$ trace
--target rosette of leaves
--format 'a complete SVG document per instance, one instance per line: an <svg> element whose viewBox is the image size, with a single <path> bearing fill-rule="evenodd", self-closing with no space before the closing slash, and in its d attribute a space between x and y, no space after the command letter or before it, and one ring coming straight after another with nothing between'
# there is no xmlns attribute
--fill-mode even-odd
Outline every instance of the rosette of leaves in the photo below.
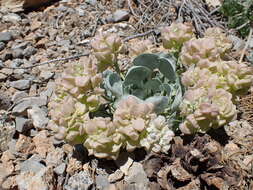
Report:
<svg viewBox="0 0 253 190"><path fill-rule="evenodd" d="M133 61L133 65L127 72L123 80L117 73L110 71L104 72L105 78L104 83L104 87L107 95L112 101L116 101L116 104L121 98L126 96L131 95L138 97L138 98L154 104L155 108L154 109L156 113L170 113L169 116L176 111L182 99L183 90L180 81L179 77L176 71L176 61L172 55L160 53L158 54L152 54L147 53L137 56Z"/></svg>
<svg viewBox="0 0 253 190"><path fill-rule="evenodd" d="M228 17L228 26L231 28L236 28L241 36L245 37L246 36L249 34L250 28L253 21L253 1L251 0L224 0L224 1L221 7L221 12L224 16Z"/></svg>

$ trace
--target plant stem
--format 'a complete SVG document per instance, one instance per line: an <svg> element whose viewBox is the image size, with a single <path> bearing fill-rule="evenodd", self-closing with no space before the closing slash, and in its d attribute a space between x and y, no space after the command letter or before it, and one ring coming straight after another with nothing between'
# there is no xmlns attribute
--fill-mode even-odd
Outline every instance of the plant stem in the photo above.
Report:
<svg viewBox="0 0 253 190"><path fill-rule="evenodd" d="M118 61L117 57L118 57L117 53L114 53L115 60L113 64L117 73L120 75L121 73L118 63Z"/></svg>
<svg viewBox="0 0 253 190"><path fill-rule="evenodd" d="M246 44L242 52L239 62L240 64L242 62L246 51L249 45L252 35L253 31L253 30L251 26L250 30Z"/></svg>

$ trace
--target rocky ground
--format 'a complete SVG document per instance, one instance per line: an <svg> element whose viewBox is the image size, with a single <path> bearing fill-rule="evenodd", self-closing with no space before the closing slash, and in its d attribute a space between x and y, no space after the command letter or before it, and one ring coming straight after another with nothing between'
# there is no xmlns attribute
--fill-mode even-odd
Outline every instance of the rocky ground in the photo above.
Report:
<svg viewBox="0 0 253 190"><path fill-rule="evenodd" d="M205 135L200 135L193 137L176 137L168 155L146 154L144 150L138 150L132 153L123 152L116 161L101 160L88 156L87 152L82 145L71 146L61 141L55 140L51 131L47 127L49 120L47 105L54 90L54 82L69 62L75 62L90 52L89 41L98 32L104 30L116 32L127 41L132 39L139 40L150 38L159 44L159 26L168 25L175 20L190 21L195 19L190 12L194 10L199 18L199 23L195 21L196 32L201 36L206 28L212 26L219 26L226 29L225 20L220 18L213 8L207 9L205 4L201 3L183 4L179 1L144 1L138 4L128 0L111 1L83 0L61 0L35 10L28 10L18 13L0 11L0 173L0 189L21 190L75 190L105 189L112 190L138 190L148 189L153 190L166 189L170 190L177 189L184 190L203 189L253 189L253 111L253 93L241 98L238 104L241 111L239 121L235 121L230 126ZM227 31L234 45L233 57L238 59L245 46L245 40L241 39L232 31ZM246 51L246 56L253 50L253 37Z"/></svg>

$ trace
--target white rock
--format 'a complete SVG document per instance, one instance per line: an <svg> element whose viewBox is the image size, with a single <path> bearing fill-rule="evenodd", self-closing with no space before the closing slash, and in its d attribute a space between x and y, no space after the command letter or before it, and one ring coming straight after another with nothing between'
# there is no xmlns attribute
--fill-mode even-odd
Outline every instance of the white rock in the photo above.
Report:
<svg viewBox="0 0 253 190"><path fill-rule="evenodd" d="M46 113L41 109L37 106L33 106L32 109L28 109L27 112L28 113L28 117L32 119L33 124L35 128L39 129L43 129L48 125L46 124L50 121L49 120L46 116Z"/></svg>

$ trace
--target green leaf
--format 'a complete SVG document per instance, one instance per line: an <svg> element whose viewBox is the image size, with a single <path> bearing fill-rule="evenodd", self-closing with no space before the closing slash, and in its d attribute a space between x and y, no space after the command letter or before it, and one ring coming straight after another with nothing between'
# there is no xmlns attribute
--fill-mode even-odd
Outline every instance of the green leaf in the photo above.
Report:
<svg viewBox="0 0 253 190"><path fill-rule="evenodd" d="M172 89L171 85L170 85L166 83L164 83L163 85L162 83L161 90L166 92L167 96L170 96Z"/></svg>
<svg viewBox="0 0 253 190"><path fill-rule="evenodd" d="M148 80L150 78L151 78L152 71L148 68L143 66L134 66L130 68L127 73L125 78L124 85L124 86L132 84L140 85L143 82L141 81Z"/></svg>
<svg viewBox="0 0 253 190"><path fill-rule="evenodd" d="M147 92L147 93L151 94L155 94L155 93L160 91L160 87L162 84L162 82L158 79L153 79L149 80L145 83L144 88Z"/></svg>
<svg viewBox="0 0 253 190"><path fill-rule="evenodd" d="M182 101L183 97L181 86L180 85L176 91L176 93L173 101L171 107L171 111L173 111L173 112L177 110Z"/></svg>
<svg viewBox="0 0 253 190"><path fill-rule="evenodd" d="M123 82L120 77L117 73L109 72L108 72L104 75L107 75L104 81L104 87L107 91L107 93L110 97L111 96L119 97L123 95L123 91L122 84Z"/></svg>
<svg viewBox="0 0 253 190"><path fill-rule="evenodd" d="M233 16L237 14L242 13L244 9L244 6L241 4L240 4L238 0L224 0L223 5L222 3L221 9L220 9L222 13L226 16Z"/></svg>
<svg viewBox="0 0 253 190"><path fill-rule="evenodd" d="M169 59L165 58L160 58L159 61L159 67L158 67L160 72L167 78L171 81L175 81L176 77L175 68L176 67L172 66L172 64Z"/></svg>
<svg viewBox="0 0 253 190"><path fill-rule="evenodd" d="M143 53L145 54L142 54L138 56L133 60L133 64L137 66L142 66L147 67L153 71L156 67L157 69L159 65L159 56L155 54Z"/></svg>

